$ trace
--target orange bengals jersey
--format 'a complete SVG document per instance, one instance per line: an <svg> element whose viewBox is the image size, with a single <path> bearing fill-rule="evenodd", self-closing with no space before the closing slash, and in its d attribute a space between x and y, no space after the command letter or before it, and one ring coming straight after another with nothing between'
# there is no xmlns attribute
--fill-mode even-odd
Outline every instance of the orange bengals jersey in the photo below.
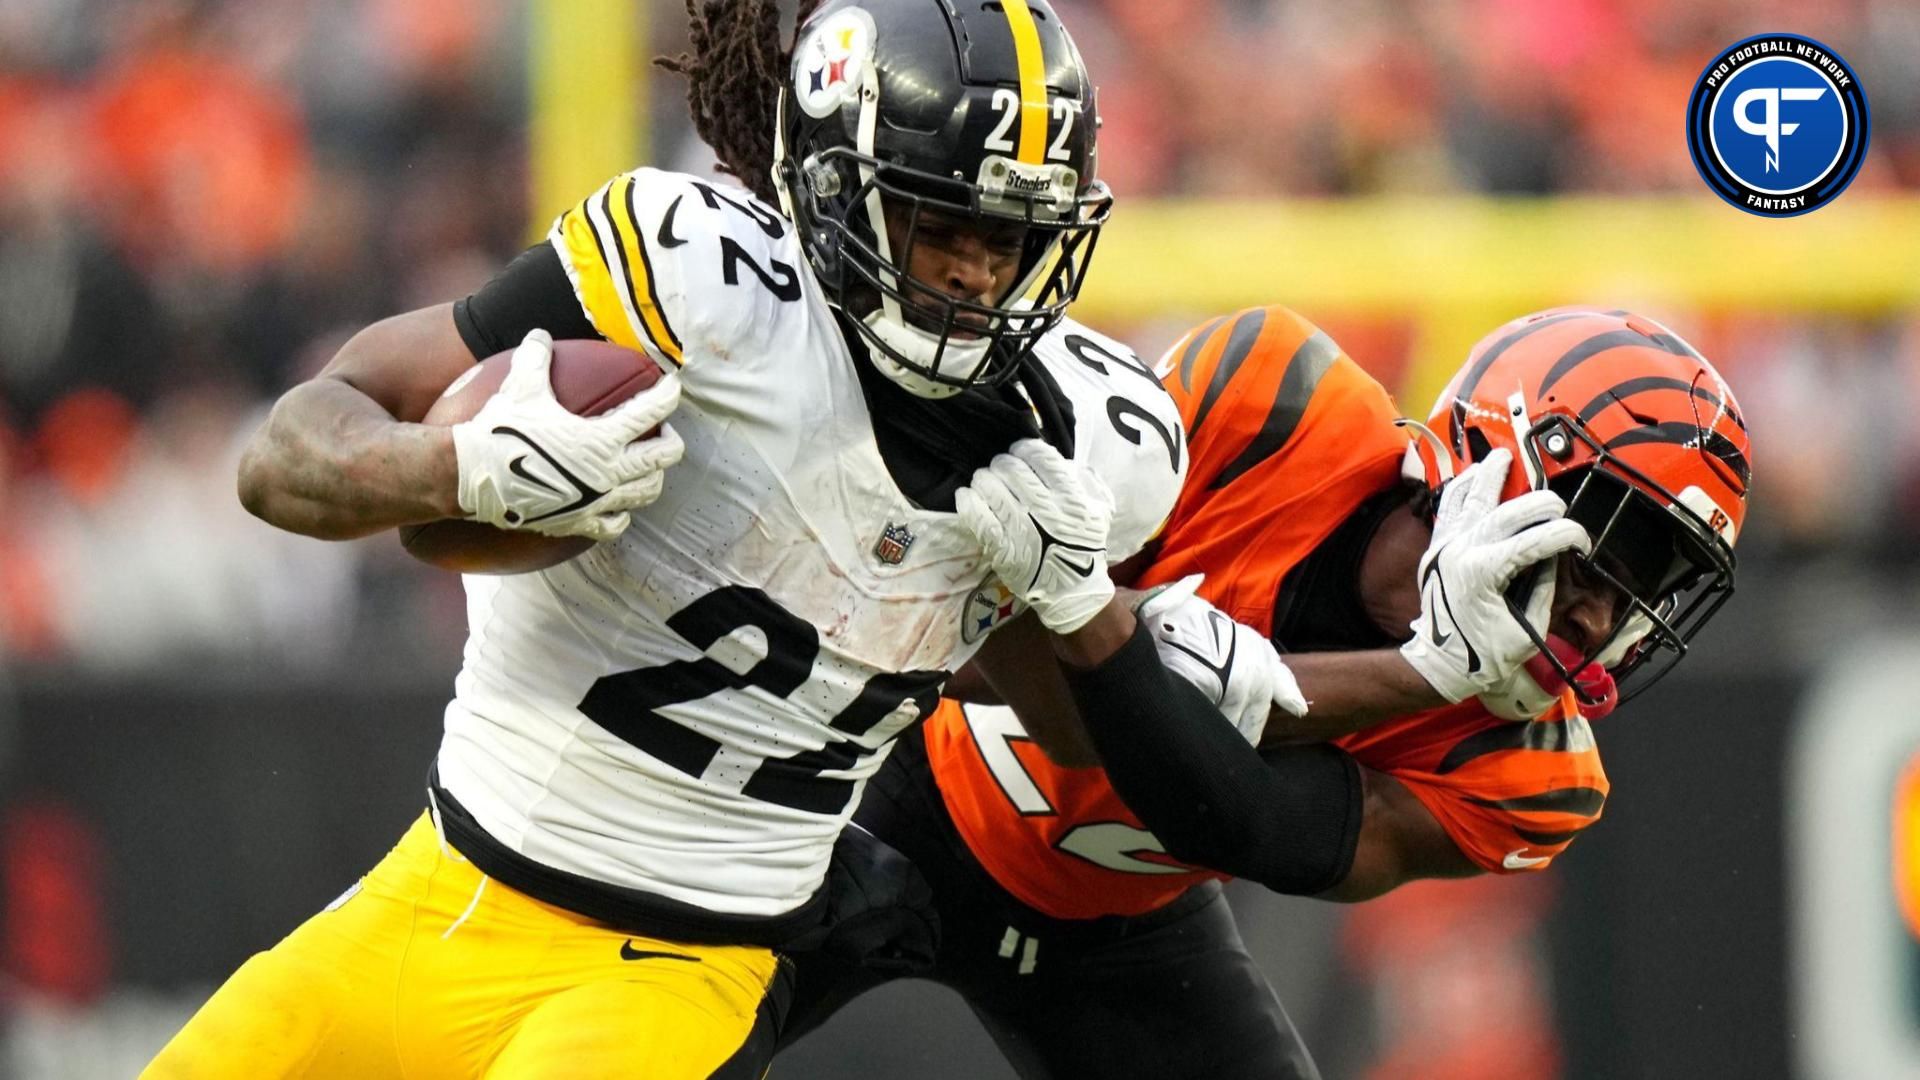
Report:
<svg viewBox="0 0 1920 1080"><path fill-rule="evenodd" d="M1235 619L1271 634L1281 582L1367 500L1395 486L1408 442L1388 393L1319 330L1286 308L1268 307L1219 318L1189 334L1162 359L1162 379L1182 410L1191 458L1185 485L1141 585L1206 573L1200 593ZM1053 766L1006 709L944 702L926 724L927 750L948 810L975 856L1004 888L1032 908L1061 919L1138 914L1155 909L1198 882L1223 875L1174 861L1115 794L1101 769ZM1499 872L1542 868L1602 811L1608 787L1587 721L1567 707L1533 723L1502 722L1471 701L1390 721L1337 741L1363 765L1394 776L1419 798L1465 854L1484 869Z"/></svg>

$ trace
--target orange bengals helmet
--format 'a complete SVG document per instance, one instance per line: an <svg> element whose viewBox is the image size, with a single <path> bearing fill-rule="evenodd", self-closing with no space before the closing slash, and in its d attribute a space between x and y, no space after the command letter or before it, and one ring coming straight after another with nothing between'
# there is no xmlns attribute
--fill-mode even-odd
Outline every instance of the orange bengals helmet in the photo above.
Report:
<svg viewBox="0 0 1920 1080"><path fill-rule="evenodd" d="M1619 680L1622 701L1664 674L1686 651L1687 643L1733 593L1734 542L1744 518L1750 475L1749 435L1731 389L1702 355L1662 324L1629 312L1560 307L1513 320L1482 339L1433 406L1421 455L1430 482L1439 483L1498 446L1512 450L1515 464L1502 498L1543 487L1557 491L1594 541L1591 555L1577 558L1576 570L1604 579L1623 593L1631 609L1615 621L1612 635L1573 664L1539 637L1542 653L1578 692L1582 684L1571 674L1597 662ZM1524 574L1509 594L1518 620L1531 580Z"/></svg>

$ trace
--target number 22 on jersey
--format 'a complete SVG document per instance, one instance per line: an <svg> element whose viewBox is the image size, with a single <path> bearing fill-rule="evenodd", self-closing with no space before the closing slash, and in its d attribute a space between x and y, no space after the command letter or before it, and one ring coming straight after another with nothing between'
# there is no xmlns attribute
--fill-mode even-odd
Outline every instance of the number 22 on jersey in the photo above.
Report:
<svg viewBox="0 0 1920 1080"><path fill-rule="evenodd" d="M758 588L733 584L708 593L665 620L668 627L706 655L603 677L596 681L578 707L586 716L629 744L691 776L731 787L725 776L743 777L736 788L748 797L807 812L835 815L846 808L855 781L827 774L854 771L935 705L947 671L919 671L874 674L828 724L832 733L824 746L785 757L758 756L737 746L730 746L661 711L724 692L757 693L780 699L825 689L814 673L820 646L818 629L788 612Z"/></svg>

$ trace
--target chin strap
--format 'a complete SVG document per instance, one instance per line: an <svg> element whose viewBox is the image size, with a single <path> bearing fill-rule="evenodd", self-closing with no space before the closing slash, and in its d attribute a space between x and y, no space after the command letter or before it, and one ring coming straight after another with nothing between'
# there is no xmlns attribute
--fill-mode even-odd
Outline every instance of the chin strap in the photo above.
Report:
<svg viewBox="0 0 1920 1080"><path fill-rule="evenodd" d="M984 339L964 342L941 338L892 316L897 307L884 305L860 320L883 348L869 350L876 369L914 396L934 400L952 397L965 388L959 384L939 382L902 364L888 350L897 352L912 362L934 371L951 359L961 360L966 371L978 371L991 344Z"/></svg>

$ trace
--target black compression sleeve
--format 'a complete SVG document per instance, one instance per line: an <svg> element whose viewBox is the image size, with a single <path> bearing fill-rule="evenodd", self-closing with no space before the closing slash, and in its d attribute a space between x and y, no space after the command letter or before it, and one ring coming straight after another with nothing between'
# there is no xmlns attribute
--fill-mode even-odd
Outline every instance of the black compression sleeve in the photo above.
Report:
<svg viewBox="0 0 1920 1080"><path fill-rule="evenodd" d="M555 340L601 338L584 313L555 249L543 242L527 249L472 295L454 304L454 320L459 333L476 359L483 359L516 347L531 329L547 329Z"/></svg>
<svg viewBox="0 0 1920 1080"><path fill-rule="evenodd" d="M1357 846L1362 812L1362 786L1357 764L1340 749L1323 743L1257 752L1196 688L1166 671L1159 661L1150 635L1143 626L1110 660L1088 671L1067 670L1068 681L1089 735L1118 794L1177 859L1258 882L1278 892L1305 895L1324 891L1346 878Z"/></svg>

